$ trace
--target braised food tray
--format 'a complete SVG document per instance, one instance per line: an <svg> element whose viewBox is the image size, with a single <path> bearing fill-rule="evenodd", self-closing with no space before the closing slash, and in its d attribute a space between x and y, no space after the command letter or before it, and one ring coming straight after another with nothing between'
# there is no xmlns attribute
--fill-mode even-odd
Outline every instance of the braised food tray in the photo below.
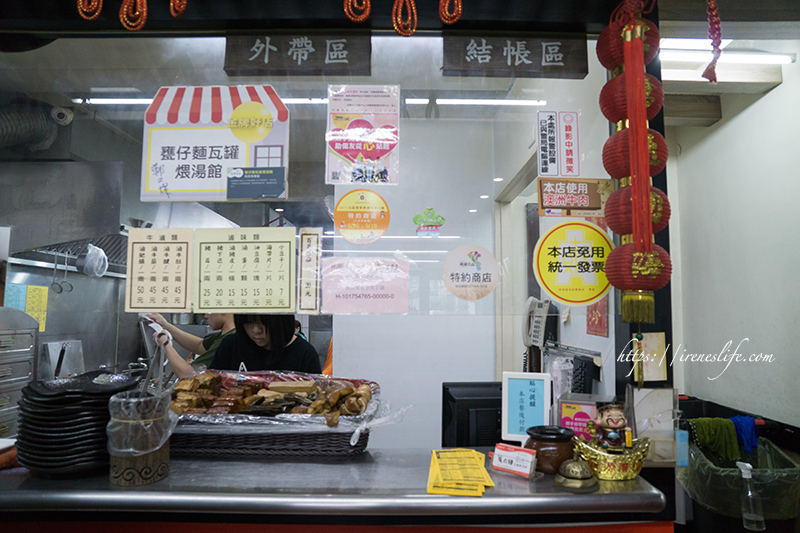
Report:
<svg viewBox="0 0 800 533"><path fill-rule="evenodd" d="M315 380L323 391L330 382L345 380L357 385L367 384L373 394L363 414L350 416L340 416L337 427L328 427L324 416L318 415L284 413L273 416L255 416L244 414L182 414L170 440L170 454L174 457L281 458L304 457L333 458L345 458L355 456L364 452L368 444L369 430L365 427L367 422L375 417L380 409L380 388L377 383L361 379L339 378L321 375L279 373L271 372L223 373L222 389L229 389L244 381L260 381L267 385L274 381L302 381Z"/></svg>

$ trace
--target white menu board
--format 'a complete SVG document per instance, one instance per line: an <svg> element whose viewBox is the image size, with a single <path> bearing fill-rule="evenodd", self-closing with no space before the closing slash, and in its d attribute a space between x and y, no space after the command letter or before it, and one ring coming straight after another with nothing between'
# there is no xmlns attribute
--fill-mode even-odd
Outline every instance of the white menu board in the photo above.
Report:
<svg viewBox="0 0 800 533"><path fill-rule="evenodd" d="M256 228L206 229L195 229L194 266L194 313L293 313L295 309L296 260L295 255L295 228Z"/></svg>
<svg viewBox="0 0 800 533"><path fill-rule="evenodd" d="M191 274L193 229L147 229L135 228L129 230L127 260L126 312L191 312Z"/></svg>

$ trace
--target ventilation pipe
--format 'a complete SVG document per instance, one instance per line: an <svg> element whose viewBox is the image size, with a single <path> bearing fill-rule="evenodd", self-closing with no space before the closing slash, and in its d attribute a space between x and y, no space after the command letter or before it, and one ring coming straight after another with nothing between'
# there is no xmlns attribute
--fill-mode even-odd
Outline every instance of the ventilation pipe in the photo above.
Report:
<svg viewBox="0 0 800 533"><path fill-rule="evenodd" d="M57 139L58 126L65 126L71 123L73 119L73 112L68 109L35 102L36 103L14 103L0 107L0 148L6 148L23 145L33 152L48 149Z"/></svg>

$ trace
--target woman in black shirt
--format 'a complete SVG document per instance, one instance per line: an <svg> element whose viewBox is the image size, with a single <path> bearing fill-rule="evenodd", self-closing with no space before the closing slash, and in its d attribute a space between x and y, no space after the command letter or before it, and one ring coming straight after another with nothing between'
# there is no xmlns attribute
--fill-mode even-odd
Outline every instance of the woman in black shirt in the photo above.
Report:
<svg viewBox="0 0 800 533"><path fill-rule="evenodd" d="M214 359L209 365L211 369L241 372L256 371L279 371L313 373L317 374L321 373L319 357L313 346L301 338L294 335L295 323L294 315L235 315L236 334L227 336L218 347Z"/></svg>

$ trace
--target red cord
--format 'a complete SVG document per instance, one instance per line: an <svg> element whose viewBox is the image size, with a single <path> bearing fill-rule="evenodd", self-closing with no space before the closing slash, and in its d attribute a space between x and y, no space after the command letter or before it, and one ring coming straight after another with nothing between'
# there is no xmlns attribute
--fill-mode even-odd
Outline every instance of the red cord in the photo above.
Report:
<svg viewBox="0 0 800 533"><path fill-rule="evenodd" d="M446 24L452 24L456 22L460 19L462 12L462 0L445 0L440 0L439 5L439 12L441 21ZM452 11L448 10L450 2L453 1L453 7Z"/></svg>
<svg viewBox="0 0 800 533"><path fill-rule="evenodd" d="M131 31L137 31L143 28L147 19L147 0L123 0L120 10L119 16L122 24L125 28Z"/></svg>
<svg viewBox="0 0 800 533"><path fill-rule="evenodd" d="M399 35L406 36L410 36L415 33L417 25L417 14L415 0L395 0L392 12L392 20L394 29ZM404 10L407 14L404 16Z"/></svg>
<svg viewBox="0 0 800 533"><path fill-rule="evenodd" d="M703 72L702 76L713 83L717 82L715 67L718 60L721 55L721 51L720 47L721 41L721 23L717 3L713 0L708 0L708 9L707 9L709 25L709 38L711 39L713 47L713 59Z"/></svg>
<svg viewBox="0 0 800 533"><path fill-rule="evenodd" d="M344 10L346 15L352 22L359 23L364 21L370 16L371 6L370 0L344 0ZM357 15L356 11L360 11L361 13Z"/></svg>
<svg viewBox="0 0 800 533"><path fill-rule="evenodd" d="M94 20L100 15L102 8L103 0L77 0L77 8L81 17L87 20Z"/></svg>

